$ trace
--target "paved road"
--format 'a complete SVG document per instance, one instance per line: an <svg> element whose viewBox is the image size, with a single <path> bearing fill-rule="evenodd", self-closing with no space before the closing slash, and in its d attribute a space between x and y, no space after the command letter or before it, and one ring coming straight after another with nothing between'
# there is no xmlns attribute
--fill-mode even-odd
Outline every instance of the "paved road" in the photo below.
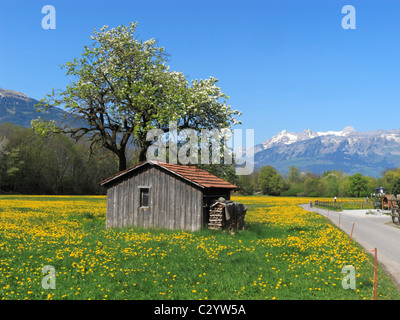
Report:
<svg viewBox="0 0 400 320"><path fill-rule="evenodd" d="M313 207L311 210L308 204L301 205L304 209L316 212L330 219L335 225L339 226L339 216L340 218L340 229L349 234L351 233L352 225L354 222L353 239L363 247L369 254L374 254L371 249L377 248L378 263L385 268L387 272L393 279L400 290L400 229L395 227L392 222L391 216L383 215L366 215L365 212L369 210L346 210L339 212L331 211Z"/></svg>

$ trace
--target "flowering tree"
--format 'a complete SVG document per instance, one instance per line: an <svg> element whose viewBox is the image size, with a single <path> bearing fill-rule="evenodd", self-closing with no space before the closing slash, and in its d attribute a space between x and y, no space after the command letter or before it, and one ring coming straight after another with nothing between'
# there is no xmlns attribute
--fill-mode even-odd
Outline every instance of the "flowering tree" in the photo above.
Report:
<svg viewBox="0 0 400 320"><path fill-rule="evenodd" d="M139 160L144 160L149 146L155 141L146 141L147 132L151 129L162 129L165 133L169 130L168 125L171 120L177 123L177 129L214 129L228 128L233 124L239 123L235 117L241 114L226 104L227 97L216 84L218 80L212 77L202 80L188 81L182 72L170 71L166 63L166 55L163 47L157 47L154 39L142 41L135 38L137 23L132 23L128 26L121 26L111 29L105 26L99 32L95 30L91 38L92 42L91 46L85 46L81 57L65 64L66 74L72 81L64 90L56 93L55 90L41 101L42 106L63 106L76 119L83 119L87 125L75 128L71 125L61 130L78 140L85 136L90 140L90 150L95 146L104 147L112 151L119 159L119 169L123 171L127 167L126 150L128 143L135 143L139 150Z"/></svg>
<svg viewBox="0 0 400 320"><path fill-rule="evenodd" d="M5 138L0 137L0 156L7 154L6 149L6 145L7 147L8 140Z"/></svg>

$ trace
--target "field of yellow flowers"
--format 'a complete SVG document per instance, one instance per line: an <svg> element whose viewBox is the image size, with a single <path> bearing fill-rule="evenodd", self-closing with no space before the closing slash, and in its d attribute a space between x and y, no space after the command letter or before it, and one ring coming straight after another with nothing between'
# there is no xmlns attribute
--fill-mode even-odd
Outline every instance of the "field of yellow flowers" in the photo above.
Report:
<svg viewBox="0 0 400 320"><path fill-rule="evenodd" d="M348 236L313 212L308 212L298 207L298 203L308 203L309 199L252 196L233 199L248 205L245 230L231 234L226 232L207 230L198 232L129 228L105 230L106 198L101 196L0 196L0 298L6 299L225 299L371 299L373 295L373 279L374 271L371 256L354 243L348 251ZM378 277L378 299L399 299L399 293L386 274L379 270ZM343 289L342 284L342 268L347 265L355 266L356 272L356 289ZM41 272L46 264L55 270L54 289L45 289L42 282L47 275Z"/></svg>

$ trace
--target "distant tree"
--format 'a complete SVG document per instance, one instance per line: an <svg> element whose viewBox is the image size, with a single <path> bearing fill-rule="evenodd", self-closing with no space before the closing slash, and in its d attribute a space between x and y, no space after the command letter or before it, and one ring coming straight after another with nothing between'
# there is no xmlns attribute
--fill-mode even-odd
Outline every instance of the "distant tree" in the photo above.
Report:
<svg viewBox="0 0 400 320"><path fill-rule="evenodd" d="M16 147L10 150L6 163L6 170L5 177L9 184L10 185L12 186L12 191L16 191L18 183L19 183L18 174L21 170L22 166L24 165L24 161L21 158L21 152L19 147Z"/></svg>
<svg viewBox="0 0 400 320"><path fill-rule="evenodd" d="M350 196L349 186L350 184L349 180L349 176L344 176L341 181L339 187L338 192L338 196L341 197L346 197Z"/></svg>
<svg viewBox="0 0 400 320"><path fill-rule="evenodd" d="M302 195L303 193L304 184L303 184L305 177L304 173L301 173L299 168L294 166L289 167L289 171L286 176L287 188L287 190L281 195L290 196L295 196Z"/></svg>
<svg viewBox="0 0 400 320"><path fill-rule="evenodd" d="M8 141L6 138L0 137L0 156L4 155L8 152L6 152L6 148Z"/></svg>
<svg viewBox="0 0 400 320"><path fill-rule="evenodd" d="M338 196L340 192L340 186L343 181L343 172L341 171L327 171L322 174L321 178L325 183L326 181L326 191L324 195L325 196L331 197Z"/></svg>
<svg viewBox="0 0 400 320"><path fill-rule="evenodd" d="M367 194L364 196L370 196L373 192L374 194L377 187L378 186L380 186L376 177L365 176L368 182L367 187Z"/></svg>
<svg viewBox="0 0 400 320"><path fill-rule="evenodd" d="M305 175L303 186L303 191L301 195L304 196L318 196L317 187L318 187L319 179L320 179L318 175L314 174L309 171L307 171Z"/></svg>
<svg viewBox="0 0 400 320"><path fill-rule="evenodd" d="M357 173L349 177L349 190L350 196L354 196L358 197L365 196L369 195L368 190L368 179L360 173Z"/></svg>
<svg viewBox="0 0 400 320"><path fill-rule="evenodd" d="M273 195L276 196L281 194L281 192L285 190L285 182L283 176L279 173L278 173L276 169L269 165L267 166L263 166L260 171L258 178L258 183L261 190L263 194Z"/></svg>
<svg viewBox="0 0 400 320"><path fill-rule="evenodd" d="M389 169L384 172L383 179L383 187L390 192L393 192L391 191L395 186L395 185L400 178L400 168L396 169Z"/></svg>
<svg viewBox="0 0 400 320"><path fill-rule="evenodd" d="M315 189L312 195L314 196L321 197L331 196L329 193L329 186L328 181L324 179L318 178L315 187Z"/></svg>
<svg viewBox="0 0 400 320"><path fill-rule="evenodd" d="M238 191L243 194L246 195L252 195L254 192L255 187L254 184L250 175L243 175L239 176L237 184L238 184Z"/></svg>
<svg viewBox="0 0 400 320"><path fill-rule="evenodd" d="M388 168L384 169L381 173L381 175L383 178L386 174L387 173L391 171L395 172L399 169L397 168Z"/></svg>
<svg viewBox="0 0 400 320"><path fill-rule="evenodd" d="M299 168L294 166L291 166L287 175L287 182L290 184L296 184L300 182L301 180L301 173Z"/></svg>
<svg viewBox="0 0 400 320"><path fill-rule="evenodd" d="M393 186L391 190L391 193L397 195L399 195L400 193L400 178L398 178L393 184Z"/></svg>

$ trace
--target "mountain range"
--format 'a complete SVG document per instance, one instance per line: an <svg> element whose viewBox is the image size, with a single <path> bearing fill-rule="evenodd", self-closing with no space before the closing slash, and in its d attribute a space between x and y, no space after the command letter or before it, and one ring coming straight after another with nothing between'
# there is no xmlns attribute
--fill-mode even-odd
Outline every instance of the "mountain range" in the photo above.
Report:
<svg viewBox="0 0 400 320"><path fill-rule="evenodd" d="M273 137L260 144L255 146L254 153L255 168L259 168L265 165L271 165L283 174L286 174L291 166L296 166L302 171L308 171L319 174L329 170L342 170L349 175L360 172L366 175L377 177L387 168L396 168L400 166L400 129L386 130L379 130L364 132L357 132L351 127L346 127L341 131L314 132L308 129L298 133L284 130ZM30 127L31 120L40 117L46 120L53 120L60 125L68 120L66 111L55 107L51 107L38 113L35 106L40 102L19 92L0 88L0 123L10 122L25 127Z"/></svg>
<svg viewBox="0 0 400 320"><path fill-rule="evenodd" d="M46 110L42 110L39 114L35 106L39 103L39 101L31 98L20 92L0 88L0 124L8 122L16 124L25 127L30 127L31 120L36 119L40 116L42 119L49 120L53 120L59 124L63 122L64 118L67 113L63 110L55 107L50 107Z"/></svg>
<svg viewBox="0 0 400 320"><path fill-rule="evenodd" d="M319 174L329 170L341 170L348 174L360 173L378 178L384 169L400 167L400 129L388 130L379 130L364 132L358 132L352 127L346 127L341 131L314 132L308 129L298 133L284 130L273 137L260 144L255 146L254 153L255 166L259 168L265 165L271 165L284 174L288 172L291 166L296 166L302 171L308 171Z"/></svg>

